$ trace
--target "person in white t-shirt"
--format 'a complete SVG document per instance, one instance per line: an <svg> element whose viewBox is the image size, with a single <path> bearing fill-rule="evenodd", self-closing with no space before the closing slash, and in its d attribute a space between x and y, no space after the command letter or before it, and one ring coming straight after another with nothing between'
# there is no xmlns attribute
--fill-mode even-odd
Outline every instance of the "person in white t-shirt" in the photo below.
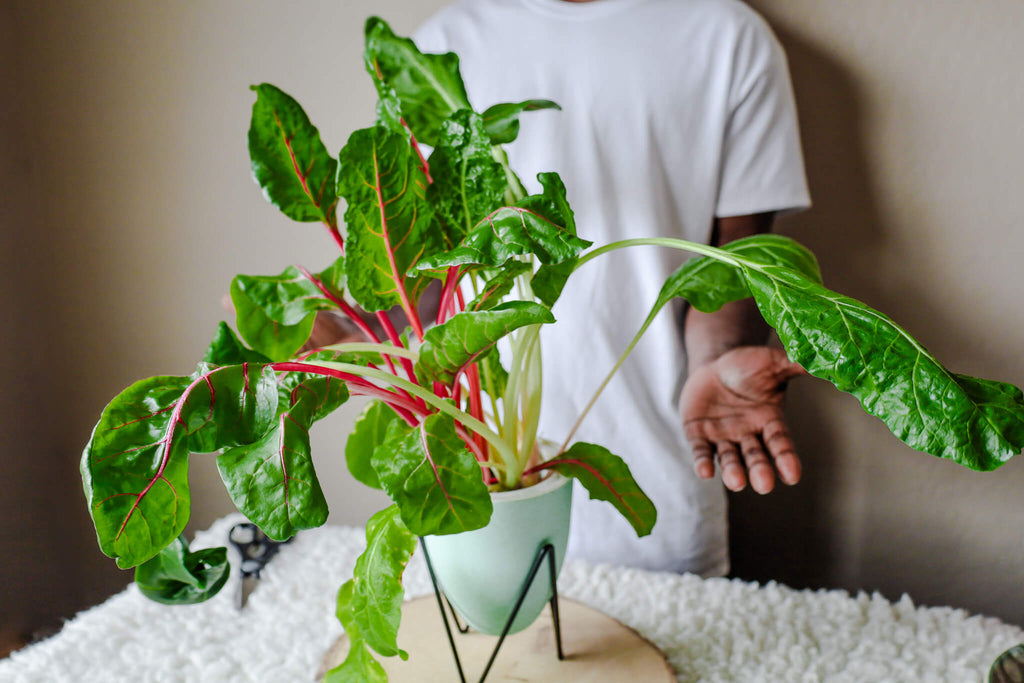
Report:
<svg viewBox="0 0 1024 683"><path fill-rule="evenodd" d="M563 109L524 114L518 139L508 148L511 162L531 192L540 190L533 178L540 171L558 171L566 186L580 235L599 244L637 236L673 236L718 245L769 229L775 214L809 206L794 103L784 53L766 23L740 0L462 0L439 11L413 37L424 52L457 52L472 105L481 111L492 104L542 98L556 101ZM579 439L601 444L627 460L636 479L658 507L659 519L651 536L640 539L610 505L575 495L569 555L592 561L714 576L729 570L724 490L713 480L717 461L725 487L770 492L777 478L790 485L800 479L800 464L783 418L781 403L787 379L804 372L780 351L764 345L768 330L750 301L732 304L712 315L684 309L660 315L576 434ZM686 257L679 251L646 247L618 251L581 267L554 308L556 326L576 332L542 334L544 377L543 435L560 442L604 374L629 343L658 294L662 282Z"/></svg>

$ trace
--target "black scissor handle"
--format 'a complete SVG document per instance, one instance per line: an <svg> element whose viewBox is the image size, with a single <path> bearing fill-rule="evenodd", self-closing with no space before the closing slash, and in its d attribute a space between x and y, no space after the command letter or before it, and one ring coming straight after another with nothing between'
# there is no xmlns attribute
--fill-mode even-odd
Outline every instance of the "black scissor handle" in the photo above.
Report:
<svg viewBox="0 0 1024 683"><path fill-rule="evenodd" d="M260 572L278 551L280 546L290 542L292 538L279 542L271 539L253 523L249 522L234 524L229 533L229 541L239 552L242 558L240 569L242 577L248 577L259 578Z"/></svg>

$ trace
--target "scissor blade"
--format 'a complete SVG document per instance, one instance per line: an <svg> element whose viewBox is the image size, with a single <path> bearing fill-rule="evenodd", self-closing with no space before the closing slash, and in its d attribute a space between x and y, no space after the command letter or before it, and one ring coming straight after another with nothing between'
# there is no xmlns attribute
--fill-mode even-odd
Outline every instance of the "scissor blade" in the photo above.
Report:
<svg viewBox="0 0 1024 683"><path fill-rule="evenodd" d="M258 582L258 578L251 576L242 576L239 585L237 595L237 608L240 610L246 606L249 597L256 587Z"/></svg>

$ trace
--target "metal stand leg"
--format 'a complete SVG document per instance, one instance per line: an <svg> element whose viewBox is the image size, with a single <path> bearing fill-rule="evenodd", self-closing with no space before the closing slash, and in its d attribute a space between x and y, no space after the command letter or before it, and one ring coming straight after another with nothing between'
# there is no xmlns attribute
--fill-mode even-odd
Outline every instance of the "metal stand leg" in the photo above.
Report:
<svg viewBox="0 0 1024 683"><path fill-rule="evenodd" d="M549 543L539 549L519 596L487 664L478 682L483 683L490 670L505 639L508 634L529 590L533 583L543 561L547 558L549 573L549 579L552 590L552 597L550 601L558 660L564 660L558 606L558 597L556 579L555 554L553 545ZM465 677L445 608L445 603L447 603L460 634L468 631L468 624L464 629L446 596L442 602L442 592L436 579L429 554L421 537L421 544L434 588L439 608L456 665L461 683L466 683Z"/></svg>
<svg viewBox="0 0 1024 683"><path fill-rule="evenodd" d="M445 594L444 601L449 610L456 627L460 634L466 634L469 630L469 624L462 624L457 613ZM437 587L435 583L435 590Z"/></svg>

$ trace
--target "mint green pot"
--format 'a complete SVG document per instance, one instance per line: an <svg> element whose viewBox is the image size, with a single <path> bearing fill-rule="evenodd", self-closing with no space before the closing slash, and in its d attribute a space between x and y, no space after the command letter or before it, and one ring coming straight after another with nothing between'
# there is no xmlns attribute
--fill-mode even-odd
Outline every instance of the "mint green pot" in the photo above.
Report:
<svg viewBox="0 0 1024 683"><path fill-rule="evenodd" d="M482 529L445 536L429 536L424 539L438 582L451 604L473 629L489 635L500 635L515 605L539 549L548 542L555 547L556 575L561 569L568 539L572 489L571 480L553 473L539 484L528 488L491 494L494 510L489 524ZM547 560L542 564L509 633L518 632L533 623L552 596Z"/></svg>

